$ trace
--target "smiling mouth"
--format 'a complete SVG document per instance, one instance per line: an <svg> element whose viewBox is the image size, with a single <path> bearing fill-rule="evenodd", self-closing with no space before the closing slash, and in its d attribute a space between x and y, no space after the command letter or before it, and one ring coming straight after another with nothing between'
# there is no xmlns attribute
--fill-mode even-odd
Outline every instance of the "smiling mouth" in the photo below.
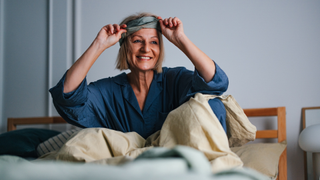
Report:
<svg viewBox="0 0 320 180"><path fill-rule="evenodd" d="M139 56L137 56L139 59L148 60L153 59L151 57Z"/></svg>

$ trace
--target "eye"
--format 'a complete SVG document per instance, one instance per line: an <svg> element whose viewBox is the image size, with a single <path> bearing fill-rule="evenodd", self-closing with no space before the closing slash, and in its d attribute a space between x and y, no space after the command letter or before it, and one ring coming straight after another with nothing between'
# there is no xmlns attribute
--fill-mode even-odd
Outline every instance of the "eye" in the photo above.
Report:
<svg viewBox="0 0 320 180"><path fill-rule="evenodd" d="M158 42L157 41L153 41L150 43L154 44L158 44Z"/></svg>
<svg viewBox="0 0 320 180"><path fill-rule="evenodd" d="M140 43L142 41L140 40L134 40L133 43Z"/></svg>

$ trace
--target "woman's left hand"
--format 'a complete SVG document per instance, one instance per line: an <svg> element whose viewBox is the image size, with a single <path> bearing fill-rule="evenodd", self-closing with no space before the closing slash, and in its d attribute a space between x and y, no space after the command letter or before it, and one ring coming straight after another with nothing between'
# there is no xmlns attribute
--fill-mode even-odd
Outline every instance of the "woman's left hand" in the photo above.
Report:
<svg viewBox="0 0 320 180"><path fill-rule="evenodd" d="M179 47L181 40L185 34L184 33L182 21L179 18L175 17L174 18L170 17L171 18L162 19L160 16L156 18L160 20L159 21L161 28L162 33L168 40L174 44Z"/></svg>
<svg viewBox="0 0 320 180"><path fill-rule="evenodd" d="M215 72L215 63L203 52L195 45L190 41L184 33L182 21L176 17L174 18L167 18L163 20L160 16L156 18L159 19L160 27L161 25L162 34L171 42L176 46L184 53L185 53L190 60L198 71L201 76L206 82L210 82L214 76Z"/></svg>

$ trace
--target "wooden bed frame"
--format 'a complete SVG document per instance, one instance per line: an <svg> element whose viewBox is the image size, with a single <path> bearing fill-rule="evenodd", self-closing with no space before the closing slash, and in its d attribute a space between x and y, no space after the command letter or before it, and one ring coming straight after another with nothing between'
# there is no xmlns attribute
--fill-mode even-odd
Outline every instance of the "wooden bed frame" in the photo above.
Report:
<svg viewBox="0 0 320 180"><path fill-rule="evenodd" d="M258 139L273 138L277 138L279 143L286 140L286 107L277 107L273 108L262 108L248 109L244 109L245 114L249 117L260 117L277 116L277 130L258 130L256 134L256 138ZM62 117L56 117L46 117L24 118L8 118L7 131L11 131L16 129L17 125L44 124L50 124L67 123ZM279 161L279 173L277 179L280 180L287 180L287 147L282 154Z"/></svg>
<svg viewBox="0 0 320 180"><path fill-rule="evenodd" d="M284 107L278 107L274 108L269 108L249 109L244 109L245 114L249 117L261 117L276 116L277 118L277 130L257 130L256 137L258 139L262 139L277 138L279 143L285 140L286 140L286 108ZM287 148L286 148L280 157L279 163L279 167L277 180L287 180Z"/></svg>

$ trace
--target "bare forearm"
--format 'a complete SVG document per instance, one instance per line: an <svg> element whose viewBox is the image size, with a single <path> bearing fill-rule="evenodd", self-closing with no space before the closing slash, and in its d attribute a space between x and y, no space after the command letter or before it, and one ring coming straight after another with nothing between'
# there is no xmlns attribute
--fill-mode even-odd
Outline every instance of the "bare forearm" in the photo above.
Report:
<svg viewBox="0 0 320 180"><path fill-rule="evenodd" d="M95 40L90 46L83 54L71 67L67 72L64 84L64 93L67 93L73 91L78 88L78 87L86 76L90 69L94 63L104 50Z"/></svg>
<svg viewBox="0 0 320 180"><path fill-rule="evenodd" d="M122 33L126 32L127 31L123 28L127 28L125 24L120 26L117 24L108 24L101 29L93 42L80 58L76 61L68 71L66 75L66 78L64 84L64 88L63 92L66 93L70 92L78 88L78 87L83 80L94 63L104 50L112 46L118 42L120 38Z"/></svg>
<svg viewBox="0 0 320 180"><path fill-rule="evenodd" d="M207 82L211 81L214 76L215 72L215 63L201 50L194 44L184 35L185 36L180 37L180 39L178 43L176 45L181 51L185 53L188 58L189 58L205 81Z"/></svg>
<svg viewBox="0 0 320 180"><path fill-rule="evenodd" d="M178 47L181 51L185 53L188 58L189 58L205 81L207 82L211 81L214 76L215 72L215 65L213 61L203 52L195 45L190 41L184 33L183 29L183 25L180 19L176 17L172 18L167 18L163 20L162 19L161 17L158 17L163 35L171 42Z"/></svg>

